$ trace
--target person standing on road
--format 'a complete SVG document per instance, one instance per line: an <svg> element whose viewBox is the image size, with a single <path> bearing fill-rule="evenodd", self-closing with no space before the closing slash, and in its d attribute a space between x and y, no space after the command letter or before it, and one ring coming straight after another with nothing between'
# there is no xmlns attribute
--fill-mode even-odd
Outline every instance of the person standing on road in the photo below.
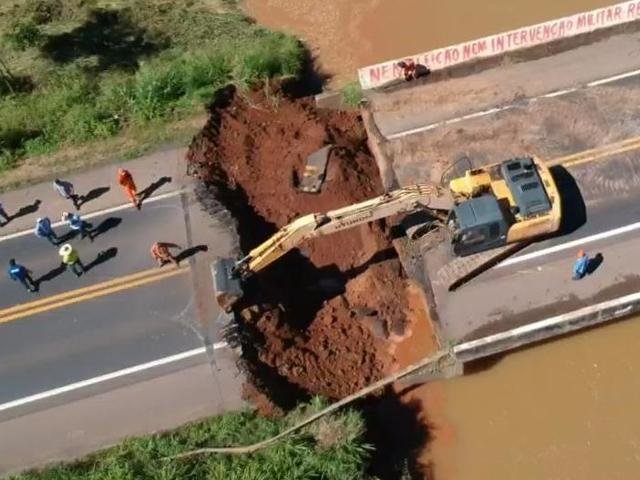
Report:
<svg viewBox="0 0 640 480"><path fill-rule="evenodd" d="M62 262L66 267L66 268L71 270L77 277L79 277L86 272L86 268L80 259L78 253L70 244L66 244L61 247L59 251L59 255L61 256Z"/></svg>
<svg viewBox="0 0 640 480"><path fill-rule="evenodd" d="M181 248L180 246L172 243L161 242L157 242L152 245L150 251L151 255L158 263L158 267L162 267L165 263L172 263L176 266L179 266L179 263L176 257L172 255L169 249L172 248Z"/></svg>
<svg viewBox="0 0 640 480"><path fill-rule="evenodd" d="M0 222L0 226L3 226L9 223L11 219L11 218L6 212L3 207L2 203L0 201L0 218L1 216L4 220L4 223Z"/></svg>
<svg viewBox="0 0 640 480"><path fill-rule="evenodd" d="M79 231L83 240L87 235L92 243L94 239L93 235L90 230L92 225L82 219L80 215L67 212L63 212L61 219L68 224L70 228L74 231Z"/></svg>
<svg viewBox="0 0 640 480"><path fill-rule="evenodd" d="M137 188L132 176L130 172L123 168L118 168L118 182L123 188L127 196L135 207L139 210L141 209L141 203L138 197Z"/></svg>
<svg viewBox="0 0 640 480"><path fill-rule="evenodd" d="M54 189L58 194L64 198L72 201L75 209L79 210L81 206L81 200L79 196L75 193L73 184L67 181L55 179L53 183Z"/></svg>
<svg viewBox="0 0 640 480"><path fill-rule="evenodd" d="M50 219L47 217L37 219L35 228L34 233L37 237L41 238L45 238L50 241L53 245L57 245L59 243L59 239L52 227Z"/></svg>
<svg viewBox="0 0 640 480"><path fill-rule="evenodd" d="M16 263L15 259L11 258L9 262L8 275L13 281L17 281L21 283L28 291L33 292L37 292L37 286L31 276L32 272L22 265Z"/></svg>
<svg viewBox="0 0 640 480"><path fill-rule="evenodd" d="M589 256L583 250L579 250L577 256L576 262L574 263L573 272L573 280L579 280L584 278L588 271L590 260Z"/></svg>

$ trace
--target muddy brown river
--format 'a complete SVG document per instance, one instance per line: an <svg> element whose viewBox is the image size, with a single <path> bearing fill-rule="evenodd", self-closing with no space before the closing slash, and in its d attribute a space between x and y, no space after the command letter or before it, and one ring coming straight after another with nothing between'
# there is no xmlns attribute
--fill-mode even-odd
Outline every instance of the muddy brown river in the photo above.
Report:
<svg viewBox="0 0 640 480"><path fill-rule="evenodd" d="M357 68L395 58L429 50L610 4L605 0L489 0L480 2L468 0L325 0L245 0L245 10L263 25L297 34L309 45L323 71L332 76L331 85L336 86L354 79Z"/></svg>
<svg viewBox="0 0 640 480"><path fill-rule="evenodd" d="M420 387L406 394L407 399L417 399L423 403L427 422L433 430L434 438L421 458L430 464L436 480L465 479L569 479L592 480L640 478L640 416L636 411L640 404L640 352L636 339L640 339L640 318L630 319L510 354L474 373L454 380ZM459 1L391 0L247 0L246 8L260 23L294 33L307 41L323 69L332 75L334 86L354 79L357 67L427 50L613 3L595 0L534 1L530 0Z"/></svg>

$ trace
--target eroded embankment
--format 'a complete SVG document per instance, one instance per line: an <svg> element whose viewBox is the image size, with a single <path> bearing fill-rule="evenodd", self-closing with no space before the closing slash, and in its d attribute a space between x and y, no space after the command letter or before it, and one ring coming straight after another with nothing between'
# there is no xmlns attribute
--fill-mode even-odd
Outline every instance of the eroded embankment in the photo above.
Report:
<svg viewBox="0 0 640 480"><path fill-rule="evenodd" d="M342 397L380 378L393 367L393 342L388 338L403 334L407 317L406 284L400 264L395 255L385 222L361 226L304 244L248 281L244 305L238 315L244 331L243 350L247 366L255 384L282 407L295 400L282 383L294 389L293 394L308 393L334 398ZM375 163L366 146L366 135L358 114L351 112L318 112L310 99L293 100L261 91L243 94L229 91L227 98L214 107L206 127L193 141L188 157L192 169L211 189L218 199L235 217L242 251L246 252L297 216L312 212L321 212L370 198L382 192ZM295 187L296 178L302 173L306 156L327 143L337 145L330 157L326 180L320 194L299 193Z"/></svg>

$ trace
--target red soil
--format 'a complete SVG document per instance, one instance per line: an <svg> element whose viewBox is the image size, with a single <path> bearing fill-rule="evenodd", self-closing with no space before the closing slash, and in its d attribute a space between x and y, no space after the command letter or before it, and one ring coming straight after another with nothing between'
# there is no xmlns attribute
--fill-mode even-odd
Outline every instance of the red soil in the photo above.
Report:
<svg viewBox="0 0 640 480"><path fill-rule="evenodd" d="M262 363L305 391L334 398L344 396L383 376L393 365L387 337L390 332L401 333L405 322L405 280L391 245L386 225L379 222L310 241L255 276L248 290L249 307L238 316L256 332L252 347L258 352L252 361ZM342 207L382 193L377 167L367 148L365 131L358 115L350 112L318 112L310 99L294 100L266 95L258 90L245 96L231 93L226 104L213 107L209 122L193 142L188 157L191 167L207 184L216 186L218 198L236 218L242 250L247 251L299 215ZM327 177L320 194L299 193L295 188L295 178L301 176L307 156L327 143L336 145L329 162Z"/></svg>

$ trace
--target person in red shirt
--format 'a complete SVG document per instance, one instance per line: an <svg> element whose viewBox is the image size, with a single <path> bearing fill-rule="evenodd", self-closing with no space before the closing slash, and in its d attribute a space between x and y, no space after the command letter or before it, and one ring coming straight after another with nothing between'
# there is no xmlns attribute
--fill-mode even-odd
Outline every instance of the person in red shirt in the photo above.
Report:
<svg viewBox="0 0 640 480"><path fill-rule="evenodd" d="M397 66L402 69L403 75L406 81L410 81L417 78L416 65L414 61L410 59L397 62Z"/></svg>
<svg viewBox="0 0 640 480"><path fill-rule="evenodd" d="M165 264L170 262L174 264L175 266L179 266L179 263L176 257L172 255L169 249L174 248L181 248L180 246L175 244L164 242L155 242L151 247L150 252L152 257L158 262L158 266L161 267Z"/></svg>
<svg viewBox="0 0 640 480"><path fill-rule="evenodd" d="M118 168L118 182L123 188L126 194L131 201L134 206L140 211L141 203L138 197L137 188L132 176L130 172L123 168Z"/></svg>

